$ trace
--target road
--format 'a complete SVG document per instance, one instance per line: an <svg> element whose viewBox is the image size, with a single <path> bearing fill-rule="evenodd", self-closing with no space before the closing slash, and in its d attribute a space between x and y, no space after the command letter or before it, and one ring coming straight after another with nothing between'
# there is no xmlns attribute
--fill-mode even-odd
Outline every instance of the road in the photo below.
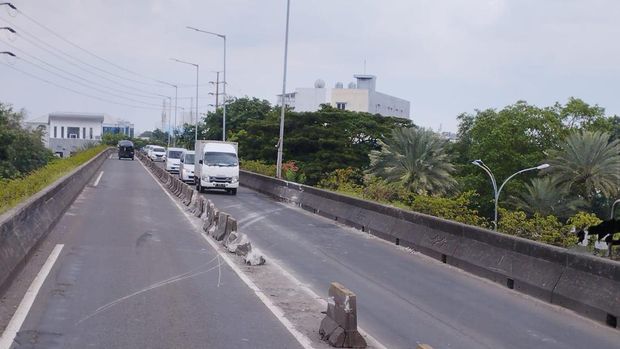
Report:
<svg viewBox="0 0 620 349"><path fill-rule="evenodd" d="M266 196L246 188L241 188L236 196L213 192L205 194L218 208L235 216L239 222L239 230L247 234L254 244L320 295L325 295L331 282L337 280L357 293L360 326L389 348L415 348L416 343L428 343L437 348L558 348L619 348L620 334L617 330L600 325L566 310L531 298L461 271L421 255L370 236L293 206L277 202Z"/></svg>
<svg viewBox="0 0 620 349"><path fill-rule="evenodd" d="M47 239L65 245L45 281L15 338L13 348L299 348L298 342L235 273L217 257L217 253L204 240L138 161L108 159L102 167L103 175L95 187L95 177L61 219Z"/></svg>

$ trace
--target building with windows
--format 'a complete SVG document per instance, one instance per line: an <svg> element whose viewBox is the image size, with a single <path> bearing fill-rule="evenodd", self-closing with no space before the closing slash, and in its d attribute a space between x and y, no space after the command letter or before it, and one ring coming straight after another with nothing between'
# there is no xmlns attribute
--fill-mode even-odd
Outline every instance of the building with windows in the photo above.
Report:
<svg viewBox="0 0 620 349"><path fill-rule="evenodd" d="M120 119L115 118L108 115L104 115L104 119L102 127L102 134L110 133L115 134L123 134L129 137L134 137L134 124L130 122Z"/></svg>
<svg viewBox="0 0 620 349"><path fill-rule="evenodd" d="M51 113L44 116L24 123L26 127L41 130L43 134L43 141L46 147L50 149L57 155L61 157L66 157L94 143L99 143L103 132L102 127L104 119L104 114L72 113Z"/></svg>
<svg viewBox="0 0 620 349"><path fill-rule="evenodd" d="M50 149L58 156L65 157L85 147L94 143L99 143L103 134L109 133L118 134L125 134L128 138L134 136L134 124L102 113L85 113L58 112L45 115L41 117L24 122L24 126L33 129L39 129L42 133L42 140L45 146Z"/></svg>
<svg viewBox="0 0 620 349"><path fill-rule="evenodd" d="M349 83L345 89L342 82L337 82L334 88L330 89L325 87L325 82L320 79L316 81L313 88L296 88L294 92L287 93L283 96L278 94L278 102L281 106L283 102L288 106L299 112L310 111L315 111L319 109L321 104L328 104L335 108L360 112L366 112L388 116L394 116L406 118L410 118L410 102L406 100L376 91L376 76L363 74L364 75L354 75L356 82Z"/></svg>

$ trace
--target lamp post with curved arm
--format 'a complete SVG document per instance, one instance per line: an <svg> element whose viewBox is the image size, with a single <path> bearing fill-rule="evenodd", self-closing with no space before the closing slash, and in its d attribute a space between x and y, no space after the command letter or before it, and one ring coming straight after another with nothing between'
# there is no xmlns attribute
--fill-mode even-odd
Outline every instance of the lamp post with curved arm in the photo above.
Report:
<svg viewBox="0 0 620 349"><path fill-rule="evenodd" d="M545 163L538 166L524 169L518 171L513 174L506 179L498 188L497 186L497 182L490 168L479 159L471 162L475 165L483 169L487 173L491 180L494 191L494 218L493 222L495 231L497 230L498 222L498 204L499 196L503 188L508 181L519 174L529 171L537 170L541 170L549 167L550 165Z"/></svg>

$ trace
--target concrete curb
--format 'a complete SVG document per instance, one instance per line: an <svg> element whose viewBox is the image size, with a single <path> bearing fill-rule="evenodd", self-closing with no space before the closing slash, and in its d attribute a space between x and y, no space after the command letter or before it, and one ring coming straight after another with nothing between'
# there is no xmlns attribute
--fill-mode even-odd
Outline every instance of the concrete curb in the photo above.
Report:
<svg viewBox="0 0 620 349"><path fill-rule="evenodd" d="M4 289L12 278L21 267L35 247L52 229L60 218L107 158L113 149L108 148L93 158L10 210L0 215L0 290Z"/></svg>
<svg viewBox="0 0 620 349"><path fill-rule="evenodd" d="M240 171L241 184L282 201L292 203L306 210L354 227L388 241L414 249L443 262L548 302L568 308L595 320L612 325L617 322L620 310L620 263L587 255L576 254L565 249L427 215L405 210L316 188L289 182L245 171Z"/></svg>

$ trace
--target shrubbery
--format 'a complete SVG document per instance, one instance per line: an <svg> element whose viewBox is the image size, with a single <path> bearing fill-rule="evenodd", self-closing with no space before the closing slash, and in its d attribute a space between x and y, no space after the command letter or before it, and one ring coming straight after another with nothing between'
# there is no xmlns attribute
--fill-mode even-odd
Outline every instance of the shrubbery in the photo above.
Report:
<svg viewBox="0 0 620 349"><path fill-rule="evenodd" d="M100 145L80 152L68 158L51 160L47 165L36 170L21 178L9 179L0 179L0 213L5 211L16 205L20 202L36 193L80 165L86 162L104 150L108 146Z"/></svg>

